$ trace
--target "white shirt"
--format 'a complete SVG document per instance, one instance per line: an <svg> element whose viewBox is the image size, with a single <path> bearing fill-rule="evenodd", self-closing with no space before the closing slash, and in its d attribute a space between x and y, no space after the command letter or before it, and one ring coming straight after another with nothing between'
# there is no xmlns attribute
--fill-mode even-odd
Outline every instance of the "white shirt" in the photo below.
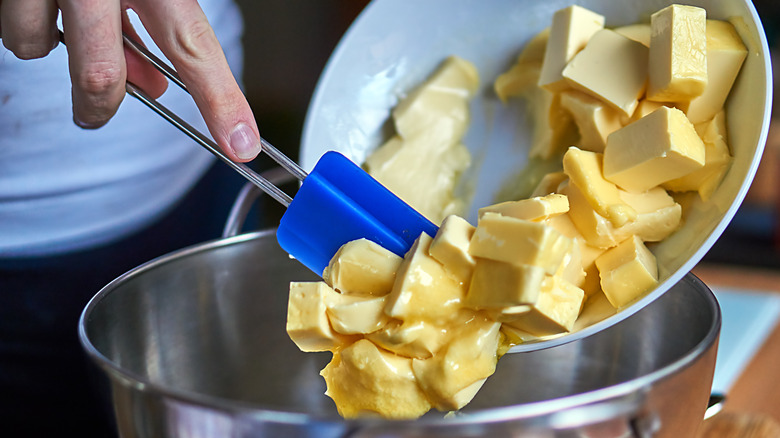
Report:
<svg viewBox="0 0 780 438"><path fill-rule="evenodd" d="M83 130L72 123L71 89L65 48L61 44L47 57L36 60L20 60L0 46L0 257L21 257L57 254L112 241L138 230L163 214L191 188L212 162L213 156L134 98L126 96L116 115L105 127L95 130ZM240 43L242 24L239 10L232 0L201 0L201 4L224 49L234 74L239 77L242 67L242 51ZM208 132L191 98L174 84L170 84L160 101L204 133ZM154 46L135 16L131 16L135 27L149 48Z"/></svg>

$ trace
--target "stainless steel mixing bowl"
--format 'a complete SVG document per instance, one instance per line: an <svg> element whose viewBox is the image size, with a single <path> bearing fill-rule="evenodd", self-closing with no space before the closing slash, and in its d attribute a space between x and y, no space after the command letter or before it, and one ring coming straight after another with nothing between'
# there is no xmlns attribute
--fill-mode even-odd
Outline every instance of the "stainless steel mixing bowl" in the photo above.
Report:
<svg viewBox="0 0 780 438"><path fill-rule="evenodd" d="M185 249L152 261L121 276L101 290L85 308L78 328L83 346L102 371L101 380L109 386L119 430L122 437L281 437L285 436L340 437L376 436L655 437L691 437L704 415L712 382L721 318L716 299L703 283L689 274L655 302L615 326L585 339L533 353L511 353L500 359L497 370L469 406L450 419L435 411L416 421L344 421L339 418L318 373L331 357L329 353L301 353L284 332L289 281L316 280L313 274L278 248L273 230L227 238Z"/></svg>

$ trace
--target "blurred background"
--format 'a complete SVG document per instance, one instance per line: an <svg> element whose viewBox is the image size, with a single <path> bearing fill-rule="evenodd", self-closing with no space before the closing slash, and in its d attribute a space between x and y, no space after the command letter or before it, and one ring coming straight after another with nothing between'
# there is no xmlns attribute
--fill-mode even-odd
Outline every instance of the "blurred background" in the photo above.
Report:
<svg viewBox="0 0 780 438"><path fill-rule="evenodd" d="M368 0L237 0L245 18L245 66L244 77L245 91L256 115L262 133L265 138L292 158L297 158L306 110L320 74L337 43L354 19L367 4ZM745 202L727 230L704 259L703 263L736 265L775 270L780 268L780 127L780 116L774 116L761 166ZM780 3L775 0L754 0L772 48L776 51L778 46L780 15ZM271 209L269 223L282 213L274 203L266 202L263 209ZM262 170L273 165L269 161L261 159L253 165Z"/></svg>

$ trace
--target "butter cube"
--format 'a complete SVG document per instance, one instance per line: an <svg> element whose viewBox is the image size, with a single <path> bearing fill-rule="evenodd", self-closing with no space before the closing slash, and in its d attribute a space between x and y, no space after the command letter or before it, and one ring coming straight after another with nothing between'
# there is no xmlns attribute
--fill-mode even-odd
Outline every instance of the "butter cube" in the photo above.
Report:
<svg viewBox="0 0 780 438"><path fill-rule="evenodd" d="M431 358L449 339L447 325L442 325L422 320L410 320L406 321L392 320L379 330L369 334L365 337L377 345L400 356L422 359ZM454 320L460 320L457 315ZM463 312L462 308L459 312Z"/></svg>
<svg viewBox="0 0 780 438"><path fill-rule="evenodd" d="M455 215L451 215L444 220L436 235L430 244L429 255L435 259L443 265L445 270L457 281L463 283L469 281L475 264L474 258L468 252L469 244L475 229L467 220Z"/></svg>
<svg viewBox="0 0 780 438"><path fill-rule="evenodd" d="M692 6L673 4L651 15L651 40L649 48L649 83L646 97L651 100L666 102L686 101L702 94L708 82L706 24L706 10Z"/></svg>
<svg viewBox="0 0 780 438"><path fill-rule="evenodd" d="M580 134L579 148L595 152L603 152L608 135L618 129L622 128L621 116L619 112L603 103L599 100L578 91L570 90L561 93L561 106L571 114Z"/></svg>
<svg viewBox="0 0 780 438"><path fill-rule="evenodd" d="M569 184L561 189L570 199L570 210L568 215L589 246L600 248L611 248L632 235L637 235L644 241L661 241L678 228L681 220L682 208L661 188L655 188L643 193L632 193L620 190L619 195L620 199L638 212L635 220L620 227L616 227L609 221L594 210L577 186Z"/></svg>
<svg viewBox="0 0 780 438"><path fill-rule="evenodd" d="M589 245L599 248L609 248L614 246L627 236L622 235L621 231L621 227L616 227L607 219L595 211L584 195L576 185L570 183L561 188L561 192L567 195L570 203L570 209L568 216Z"/></svg>
<svg viewBox="0 0 780 438"><path fill-rule="evenodd" d="M486 378L494 373L497 360L497 352L500 338L499 333L501 324L484 317L477 316L456 329L457 333L453 335L452 340L434 357L424 360L415 359L412 363L412 369L421 387L435 408L444 411L458 410L470 402Z"/></svg>
<svg viewBox="0 0 780 438"><path fill-rule="evenodd" d="M625 203L619 196L617 187L611 181L607 181L602 173L602 154L581 150L575 147L570 147L563 158L563 170L570 177L570 182L576 185L596 212L608 219L616 226L621 226L636 219L636 211Z"/></svg>
<svg viewBox="0 0 780 438"><path fill-rule="evenodd" d="M570 213L549 219L547 223L564 235L573 239L576 243L579 250L579 262L581 267L579 272L575 270L576 255L567 268L566 273L555 273L564 279L583 290L587 297L600 290L598 271L595 265L595 259L605 251L605 249L588 244L587 240L574 224Z"/></svg>
<svg viewBox="0 0 780 438"><path fill-rule="evenodd" d="M290 286L286 327L287 333L300 350L305 352L322 351L333 351L355 340L354 338L342 336L331 328L326 312L327 306L333 299L337 299L339 294L323 282L292 282Z"/></svg>
<svg viewBox="0 0 780 438"><path fill-rule="evenodd" d="M531 197L543 196L557 192L559 187L563 183L568 180L568 176L562 171L551 172L544 175L539 181L531 194Z"/></svg>
<svg viewBox="0 0 780 438"><path fill-rule="evenodd" d="M401 263L402 258L379 245L367 239L359 239L344 244L333 257L323 273L323 278L331 287L344 294L380 296L386 295L391 289L395 280L396 272Z"/></svg>
<svg viewBox="0 0 780 438"><path fill-rule="evenodd" d="M682 218L682 208L662 187L656 187L645 192L638 193L619 191L620 197L637 211L637 219L633 222L624 226L621 235L635 235L645 242L656 242L661 241L679 228Z"/></svg>
<svg viewBox="0 0 780 438"><path fill-rule="evenodd" d="M533 87L526 95L527 106L529 113L529 117L533 123L531 146L528 154L530 158L538 158L547 160L555 156L577 138L576 126L570 114L561 107L559 93L554 93L539 87Z"/></svg>
<svg viewBox="0 0 780 438"><path fill-rule="evenodd" d="M725 112L721 111L710 121L695 125L696 130L704 142L705 150L705 163L704 167L685 176L664 183L663 187L668 190L679 192L694 190L698 192L702 200L708 201L730 167L732 160L726 140Z"/></svg>
<svg viewBox="0 0 780 438"><path fill-rule="evenodd" d="M731 23L717 20L707 20L706 24L707 70L708 79L706 87L701 95L691 100L685 111L690 121L695 124L705 122L713 118L722 108L745 59L748 52L742 41Z"/></svg>
<svg viewBox="0 0 780 438"><path fill-rule="evenodd" d="M459 307L465 295L467 285L462 285L448 274L440 263L429 255L429 250L432 238L423 232L406 255L397 273L397 279L387 299L385 313L391 317L404 320L411 319L423 319L431 321L447 321Z"/></svg>
<svg viewBox="0 0 780 438"><path fill-rule="evenodd" d="M637 107L632 116L627 122L633 122L638 120L642 118L656 110L662 106L675 106L673 105L665 105L665 103L652 101L645 99L641 99Z"/></svg>
<svg viewBox="0 0 780 438"><path fill-rule="evenodd" d="M539 222L551 217L568 212L569 206L568 201L565 195L551 193L547 195L530 198L517 201L509 201L481 208L477 211L480 218L487 212L497 213L501 215L535 222Z"/></svg>
<svg viewBox="0 0 780 438"><path fill-rule="evenodd" d="M479 81L478 73L473 64L459 57L451 56L444 61L429 79L405 98L393 109L392 114L397 133L404 139L412 138L421 131L434 128L439 131L446 130L447 136L455 143L464 133L469 121L468 101L476 91Z"/></svg>
<svg viewBox="0 0 780 438"><path fill-rule="evenodd" d="M575 286L580 287L584 282L586 277L586 273L583 269L583 257L580 243L575 241L575 245L573 245L571 250L565 256L560 268L556 272L554 276L565 280Z"/></svg>
<svg viewBox="0 0 780 438"><path fill-rule="evenodd" d="M367 339L361 339L343 350L334 352L333 360L320 372L327 384L326 395L333 399L340 415L349 419L368 414L378 414L384 417L394 419L410 419L419 417L430 409L431 405L418 384L412 369L412 359L401 357L380 349Z"/></svg>
<svg viewBox="0 0 780 438"><path fill-rule="evenodd" d="M583 49L593 35L604 27L604 17L596 13L579 6L575 5L557 11L553 16L552 23L538 85L552 92L558 92L568 87L563 77L562 72L566 65L579 51Z"/></svg>
<svg viewBox="0 0 780 438"><path fill-rule="evenodd" d="M537 301L540 288L545 276L545 270L536 266L524 264L511 264L504 262L481 258L477 261L466 299L466 305L476 309L494 309L532 304Z"/></svg>
<svg viewBox="0 0 780 438"><path fill-rule="evenodd" d="M651 26L647 23L637 23L635 24L627 25L618 27L613 30L617 33L632 40L640 43L649 49L651 37Z"/></svg>
<svg viewBox="0 0 780 438"><path fill-rule="evenodd" d="M572 240L562 235L552 228L542 223L523 220L488 212L481 217L470 243L469 252L472 256L518 265L531 265L542 268L547 274L552 274L559 268L564 256L570 249L573 244Z"/></svg>
<svg viewBox="0 0 780 438"><path fill-rule="evenodd" d="M622 307L642 296L658 284L658 276L656 259L637 236L633 236L601 255L596 261L600 274L602 290L613 307L618 308Z"/></svg>
<svg viewBox="0 0 780 438"><path fill-rule="evenodd" d="M374 332L385 326L390 319L384 313L384 309L386 302L386 296L375 297L343 296L348 299L336 300L327 307L327 313L328 319L333 330L339 333L347 335L360 334L366 334Z"/></svg>
<svg viewBox="0 0 780 438"><path fill-rule="evenodd" d="M604 102L630 118L645 90L647 82L648 48L609 29L603 29L593 35L586 47L569 62L563 71L563 76L571 87L584 92Z"/></svg>
<svg viewBox="0 0 780 438"><path fill-rule="evenodd" d="M494 82L494 90L502 102L506 102L509 98L523 95L527 91L532 88L536 88L547 44L549 38L550 28L548 27L537 34L525 45L515 64L506 72L499 75Z"/></svg>
<svg viewBox="0 0 780 438"><path fill-rule="evenodd" d="M503 324L514 327L538 336L545 336L563 332L567 332L571 330L579 314L585 296L582 290L560 277L554 276L546 276L544 280L536 302L529 311L518 314L516 318Z"/></svg>
<svg viewBox="0 0 780 438"><path fill-rule="evenodd" d="M642 192L670 180L682 177L705 166L705 146L683 112L678 109L662 106L645 117L614 132L608 137L603 159L603 174L606 179L629 191Z"/></svg>

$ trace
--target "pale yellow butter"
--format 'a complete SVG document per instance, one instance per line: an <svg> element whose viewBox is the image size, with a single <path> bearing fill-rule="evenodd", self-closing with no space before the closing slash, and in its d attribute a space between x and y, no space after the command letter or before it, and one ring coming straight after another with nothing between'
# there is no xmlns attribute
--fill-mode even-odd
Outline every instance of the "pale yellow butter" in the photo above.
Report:
<svg viewBox="0 0 780 438"><path fill-rule="evenodd" d="M576 185L596 212L608 219L616 226L621 226L636 219L636 211L622 200L614 183L605 179L602 173L602 154L581 150L575 147L570 147L563 158L563 168L571 183Z"/></svg>
<svg viewBox="0 0 780 438"><path fill-rule="evenodd" d="M529 311L518 314L513 320L503 323L538 336L542 336L571 331L581 308L585 296L584 291L558 276L546 276L543 282L536 301Z"/></svg>
<svg viewBox="0 0 780 438"><path fill-rule="evenodd" d="M602 290L611 304L616 308L620 308L640 297L658 284L658 276L656 259L637 236L633 236L601 255L596 261L600 274Z"/></svg>
<svg viewBox="0 0 780 438"><path fill-rule="evenodd" d="M551 172L544 175L539 181L531 194L531 197L543 196L557 192L562 183L568 181L568 176L562 171L555 172Z"/></svg>
<svg viewBox="0 0 780 438"><path fill-rule="evenodd" d="M467 283L473 271L475 260L468 252L469 244L476 228L459 216L451 215L444 220L436 235L430 245L429 254L444 266L445 270L458 282Z"/></svg>
<svg viewBox="0 0 780 438"><path fill-rule="evenodd" d="M344 337L331 328L326 312L328 304L339 294L323 282L294 282L290 284L286 329L289 336L301 351L311 352L316 351L328 351L345 346L355 338Z"/></svg>
<svg viewBox="0 0 780 438"><path fill-rule="evenodd" d="M365 337L377 345L400 356L422 359L431 358L449 339L449 323L440 325L426 320L410 320L406 321L392 320L379 330L369 334ZM454 320L460 320L456 316Z"/></svg>
<svg viewBox="0 0 780 438"><path fill-rule="evenodd" d="M646 97L651 100L666 102L687 101L702 94L708 82L706 25L706 10L692 6L673 4L651 15L651 40L649 48L649 83Z"/></svg>
<svg viewBox="0 0 780 438"><path fill-rule="evenodd" d="M514 264L488 259L478 259L474 271L466 299L466 305L476 309L497 309L532 304L537 301L540 288L546 272L541 267L525 264Z"/></svg>
<svg viewBox="0 0 780 438"><path fill-rule="evenodd" d="M592 36L586 47L569 62L564 69L562 75L570 86L603 101L630 118L633 113L646 88L648 73L648 48L609 29L602 29Z"/></svg>
<svg viewBox="0 0 780 438"><path fill-rule="evenodd" d="M374 332L382 328L391 319L383 313L386 302L386 297L369 297L347 296L350 300L344 300L334 301L326 310L329 322L333 330L339 333L348 335L359 334L366 334Z"/></svg>
<svg viewBox="0 0 780 438"><path fill-rule="evenodd" d="M603 174L606 179L629 191L642 192L670 180L684 176L704 166L705 162L705 146L683 112L677 109L662 106L645 117L614 132L608 137L603 159Z"/></svg>
<svg viewBox="0 0 780 438"><path fill-rule="evenodd" d="M562 188L562 192L568 196L570 201L570 208L569 217L589 245L599 248L611 248L632 235L637 235L644 241L660 241L667 237L678 228L681 220L682 209L662 188L656 188L642 193L618 192L620 199L631 207L638 213L635 220L620 227L616 227L609 221L595 211L577 186L567 185Z"/></svg>
<svg viewBox="0 0 780 438"><path fill-rule="evenodd" d="M456 140L461 137L467 126L469 120L468 101L476 91L479 81L478 73L473 64L459 57L452 56L447 58L432 76L400 102L393 110L392 114L397 133L406 140L413 137L423 130L434 129L438 130L447 129L448 137Z"/></svg>
<svg viewBox="0 0 780 438"><path fill-rule="evenodd" d="M702 139L705 147L705 163L704 167L680 178L665 182L662 186L668 190L679 192L690 191L697 191L703 201L709 200L730 167L732 160L726 140L725 112L721 111L710 121L695 125L696 130Z"/></svg>
<svg viewBox="0 0 780 438"><path fill-rule="evenodd" d="M470 243L469 251L472 256L518 265L532 265L541 268L549 274L555 273L560 266L564 256L572 247L573 241L545 224L537 222L533 222L488 212L479 219L478 224ZM478 259L475 274L479 264Z"/></svg>
<svg viewBox="0 0 780 438"><path fill-rule="evenodd" d="M641 99L631 118L627 120L625 124L636 121L642 118L656 110L662 106L675 106L673 105L668 105L661 102L657 102L645 99Z"/></svg>
<svg viewBox="0 0 780 438"><path fill-rule="evenodd" d="M601 248L609 248L615 246L621 239L622 235L616 235L619 231L621 227L615 227L608 219L596 212L580 189L575 185L569 182L559 190L569 198L570 208L568 215L572 222L588 244L594 247Z"/></svg>
<svg viewBox="0 0 780 438"><path fill-rule="evenodd" d="M608 135L618 129L622 128L621 114L601 101L578 91L570 90L561 93L561 106L571 114L578 129L580 139L577 144L580 149L596 152L603 152Z"/></svg>
<svg viewBox="0 0 780 438"><path fill-rule="evenodd" d="M471 157L466 147L460 143L469 121L469 101L478 87L478 75L473 65L467 61L456 57L449 57L437 70L431 78L400 101L393 111L396 130L396 135L381 146L366 159L365 166L368 173L434 223L439 224L447 215L461 213L465 202L455 194L455 188L461 173L470 165ZM427 190L418 190L422 185Z"/></svg>
<svg viewBox="0 0 780 438"><path fill-rule="evenodd" d="M631 223L624 226L622 231L624 235L635 235L645 242L657 242L664 239L679 228L682 218L682 208L662 187L656 187L645 192L637 193L620 190L619 195L624 201L637 211L637 219Z"/></svg>
<svg viewBox="0 0 780 438"><path fill-rule="evenodd" d="M560 267L554 276L565 280L575 286L580 287L584 284L586 273L583 268L584 264L580 243L575 240L575 243L572 248L564 257L564 259Z"/></svg>
<svg viewBox="0 0 780 438"><path fill-rule="evenodd" d="M647 23L638 23L634 24L621 26L614 29L615 32L632 40L640 43L649 49L651 37L651 26Z"/></svg>
<svg viewBox="0 0 780 438"><path fill-rule="evenodd" d="M589 296L594 293L600 291L598 272L595 265L595 259L605 251L605 249L590 245L574 224L571 218L571 214L566 214L549 219L547 223L566 236L574 239L577 244L579 254L580 272L576 271L573 259L571 265L566 267L565 273L555 273L580 288Z"/></svg>
<svg viewBox="0 0 780 438"><path fill-rule="evenodd" d="M397 274L397 279L392 290L388 296L385 312L388 316L404 320L411 319L422 319L430 321L445 321L452 317L453 313L459 308L468 286L462 284L451 277L440 263L429 255L429 249L432 239L428 234L423 233L416 241L402 262Z"/></svg>
<svg viewBox="0 0 780 438"><path fill-rule="evenodd" d="M748 53L745 46L731 23L717 20L707 20L706 25L707 64L708 82L702 94L690 101L685 110L690 121L695 124L705 122L713 118L722 109L734 82Z"/></svg>
<svg viewBox="0 0 780 438"><path fill-rule="evenodd" d="M569 210L569 206L568 201L565 195L551 193L547 195L529 198L516 201L509 201L484 207L478 210L478 216L481 218L484 214L489 212L501 214L501 215L535 222L539 222L558 215L565 213Z"/></svg>
<svg viewBox="0 0 780 438"><path fill-rule="evenodd" d="M526 44L514 65L507 71L499 75L494 82L494 90L500 99L505 102L511 97L521 96L532 87L536 88L547 44L549 38L550 28L548 27L537 34Z"/></svg>
<svg viewBox="0 0 780 438"><path fill-rule="evenodd" d="M399 356L378 348L370 341L362 339L339 351L335 351L332 361L320 372L327 384L326 395L333 399L336 404L339 414L346 418L353 418L368 414L381 415L387 418L402 419L416 418L430 410L431 404L419 386L412 370L412 359Z"/></svg>
<svg viewBox="0 0 780 438"><path fill-rule="evenodd" d="M500 324L482 315L478 314L456 329L451 341L434 357L424 360L415 359L412 363L412 369L421 387L436 408L443 411L458 410L470 402L486 378L493 374L496 366Z"/></svg>
<svg viewBox="0 0 780 438"><path fill-rule="evenodd" d="M347 243L341 247L333 257L323 274L323 279L332 287L343 294L350 294L380 296L386 295L391 289L395 280L396 272L401 263L402 258L372 241L365 239L359 239Z"/></svg>
<svg viewBox="0 0 780 438"><path fill-rule="evenodd" d="M454 191L460 176L471 164L471 155L464 145L441 139L435 131L426 131L411 139L405 140L397 136L392 138L367 158L365 165L369 174L431 221L439 225L447 215L461 213L463 201L458 198ZM419 187L426 187L421 191Z"/></svg>
<svg viewBox="0 0 780 438"><path fill-rule="evenodd" d="M570 114L561 107L560 93L554 93L539 87L534 87L527 94L528 107L530 112L529 116L534 126L529 157L547 160L557 155L577 137L576 127Z"/></svg>
<svg viewBox="0 0 780 438"><path fill-rule="evenodd" d="M538 85L550 91L555 92L565 89L567 85L562 73L566 65L588 42L593 34L604 28L604 17L601 15L579 6L575 5L556 11L553 17L550 32Z"/></svg>
<svg viewBox="0 0 780 438"><path fill-rule="evenodd" d="M576 138L577 132L570 115L561 107L559 96L537 85L540 75L543 61L549 37L550 29L546 29L534 36L518 57L517 61L510 70L500 75L494 82L494 89L498 97L505 102L509 97L521 96L525 98L530 119L534 126L529 156L544 159L548 159L554 156Z"/></svg>

